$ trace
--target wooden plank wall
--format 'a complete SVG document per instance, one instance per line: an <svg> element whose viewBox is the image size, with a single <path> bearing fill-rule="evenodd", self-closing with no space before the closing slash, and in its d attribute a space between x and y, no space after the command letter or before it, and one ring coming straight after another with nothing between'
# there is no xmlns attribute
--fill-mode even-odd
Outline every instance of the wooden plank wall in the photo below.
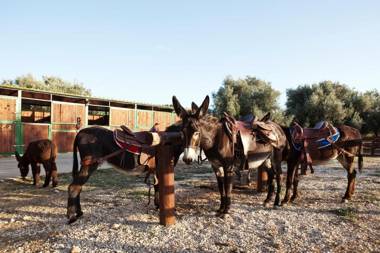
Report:
<svg viewBox="0 0 380 253"><path fill-rule="evenodd" d="M154 123L159 123L159 129L160 131L164 131L165 130L167 126L171 125L171 117L172 117L171 113L168 112L156 111L154 113Z"/></svg>
<svg viewBox="0 0 380 253"><path fill-rule="evenodd" d="M0 124L0 153L13 153L15 150L15 125L13 124Z"/></svg>
<svg viewBox="0 0 380 253"><path fill-rule="evenodd" d="M153 114L151 110L144 110L138 109L137 112L137 116L138 130L141 131L148 130L154 125L152 115Z"/></svg>
<svg viewBox="0 0 380 253"><path fill-rule="evenodd" d="M75 126L77 122L77 118L80 117L82 122L82 124L84 124L85 114L85 106L82 104L76 104L60 103L54 102L52 105L52 116L53 130L76 130Z"/></svg>
<svg viewBox="0 0 380 253"><path fill-rule="evenodd" d="M131 129L134 129L135 125L135 116L134 109L121 108L111 107L110 110L111 119L110 120L110 126L111 124L112 128L116 128L120 126L121 125L125 125Z"/></svg>
<svg viewBox="0 0 380 253"><path fill-rule="evenodd" d="M53 132L52 135L53 142L57 145L59 154L60 153L71 152L73 149L73 144L75 139L76 133L77 132Z"/></svg>
<svg viewBox="0 0 380 253"><path fill-rule="evenodd" d="M58 148L58 152L68 152L72 151L73 144L77 130L76 128L77 118L81 118L82 128L85 123L85 104L77 104L65 103L53 102L52 105L52 141L56 144Z"/></svg>
<svg viewBox="0 0 380 253"><path fill-rule="evenodd" d="M12 97L7 98L5 97L0 97L0 153L13 153L15 150L15 124L12 122L16 120L16 98Z"/></svg>
<svg viewBox="0 0 380 253"><path fill-rule="evenodd" d="M41 139L48 139L49 135L49 124L41 124L27 123L23 123L22 126L23 126L24 138L24 149L25 151L27 147L30 142Z"/></svg>
<svg viewBox="0 0 380 253"><path fill-rule="evenodd" d="M16 99L14 98L10 98L0 97L0 121L14 121L16 118L15 111L16 113Z"/></svg>

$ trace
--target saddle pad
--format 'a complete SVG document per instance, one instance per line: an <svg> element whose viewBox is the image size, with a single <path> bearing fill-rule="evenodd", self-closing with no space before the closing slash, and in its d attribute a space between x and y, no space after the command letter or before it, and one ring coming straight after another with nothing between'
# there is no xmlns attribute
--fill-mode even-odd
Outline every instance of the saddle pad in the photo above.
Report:
<svg viewBox="0 0 380 253"><path fill-rule="evenodd" d="M322 138L315 141L317 144L317 148L320 149L322 149L331 146L331 144L326 138ZM301 151L302 147L303 147L302 143L298 143L293 140L293 134L294 128L290 128L291 139L293 147L298 151ZM331 137L332 142L334 143L339 140L340 136L340 133L338 129L334 127L334 130L336 130L336 133L333 135Z"/></svg>
<svg viewBox="0 0 380 253"><path fill-rule="evenodd" d="M138 146L130 144L127 143L122 136L119 136L118 131L114 131L113 135L116 143L121 149L125 149L129 152L133 154L140 155L142 150L141 146Z"/></svg>

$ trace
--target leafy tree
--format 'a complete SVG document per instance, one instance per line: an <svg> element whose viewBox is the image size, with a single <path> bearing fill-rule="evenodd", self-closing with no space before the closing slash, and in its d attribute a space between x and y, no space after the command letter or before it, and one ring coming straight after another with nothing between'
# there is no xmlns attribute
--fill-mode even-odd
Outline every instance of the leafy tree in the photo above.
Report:
<svg viewBox="0 0 380 253"><path fill-rule="evenodd" d="M237 118L250 114L260 117L266 113L271 112L274 120L281 123L285 123L286 119L277 102L280 93L272 88L269 82L264 81L254 77L247 76L245 79L239 79L235 80L231 77L227 77L224 81L222 85L216 93L213 93L214 105L214 113L220 116L225 112L229 113Z"/></svg>
<svg viewBox="0 0 380 253"><path fill-rule="evenodd" d="M347 124L360 127L362 123L362 119L361 115L363 102L358 92L349 88L348 86L336 82L324 81L317 84L300 86L295 89L288 89L287 92L286 113L295 117L295 119L305 126L311 126L321 120L327 120L336 124Z"/></svg>
<svg viewBox="0 0 380 253"><path fill-rule="evenodd" d="M12 86L47 91L72 94L86 96L91 96L91 90L84 87L82 83L74 82L69 82L62 79L58 77L52 76L43 76L41 80L35 79L32 75L28 74L29 75L20 76L12 80L3 80L2 85Z"/></svg>
<svg viewBox="0 0 380 253"><path fill-rule="evenodd" d="M380 132L380 95L378 91L376 90L372 90L374 91L369 91L364 93L362 97L364 98L362 99L365 110L363 113L363 119L364 123L363 125L363 129L362 129L364 133L370 133L372 132L375 136L379 136Z"/></svg>
<svg viewBox="0 0 380 253"><path fill-rule="evenodd" d="M373 133L377 136L380 132L380 95L378 91L369 91L362 94L338 82L324 81L317 84L309 85L303 85L296 88L287 90L286 114L293 117L302 124L306 126L311 126L321 120L327 120L336 124L345 124L350 125L359 129L364 133Z"/></svg>

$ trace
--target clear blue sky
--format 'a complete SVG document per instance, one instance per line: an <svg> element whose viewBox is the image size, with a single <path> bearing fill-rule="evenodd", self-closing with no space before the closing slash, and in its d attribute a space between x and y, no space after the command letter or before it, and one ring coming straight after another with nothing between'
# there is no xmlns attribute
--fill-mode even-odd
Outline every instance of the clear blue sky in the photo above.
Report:
<svg viewBox="0 0 380 253"><path fill-rule="evenodd" d="M19 75L30 73L37 77L44 75L55 75L70 81L76 80L82 82L98 96L162 104L170 103L174 94L188 107L193 100L200 103L205 96L217 90L226 76L231 75L235 78L251 75L271 82L274 88L282 92L280 104L284 105L286 89L302 84L326 80L341 81L361 91L377 88L380 84L380 1L196 1L13 1L0 2L0 79L12 79Z"/></svg>

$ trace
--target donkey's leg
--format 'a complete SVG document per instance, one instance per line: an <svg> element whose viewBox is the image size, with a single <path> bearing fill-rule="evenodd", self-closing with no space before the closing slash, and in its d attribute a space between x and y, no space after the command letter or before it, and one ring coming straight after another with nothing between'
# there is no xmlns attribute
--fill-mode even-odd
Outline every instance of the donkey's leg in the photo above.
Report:
<svg viewBox="0 0 380 253"><path fill-rule="evenodd" d="M31 163L32 172L33 178L33 185L38 186L40 181L40 165L36 163Z"/></svg>
<svg viewBox="0 0 380 253"><path fill-rule="evenodd" d="M55 187L58 185L58 173L56 163L54 160L52 163L51 161L51 172L52 182L52 186Z"/></svg>
<svg viewBox="0 0 380 253"><path fill-rule="evenodd" d="M230 209L231 203L231 199L233 184L233 176L234 174L233 169L233 165L223 170L225 171L224 182L225 200L224 199L225 204L223 212L223 217L224 215L224 214L228 214Z"/></svg>
<svg viewBox="0 0 380 253"><path fill-rule="evenodd" d="M218 210L216 215L219 216L223 211L225 207L224 187L224 172L222 167L216 167L212 166L217 179L218 188L220 195L220 206Z"/></svg>
<svg viewBox="0 0 380 253"><path fill-rule="evenodd" d="M69 185L68 190L68 199L67 216L69 220L69 223L76 222L77 218L83 215L83 212L81 211L80 198L80 194L82 187L87 181L93 171L95 171L98 166L97 164L93 164L95 165L85 166L81 166L80 172L73 178L73 182Z"/></svg>
<svg viewBox="0 0 380 253"><path fill-rule="evenodd" d="M298 191L299 175L299 171L297 170L296 169L294 173L293 186L293 193L290 200L292 203L297 197L298 199Z"/></svg>
<svg viewBox="0 0 380 253"><path fill-rule="evenodd" d="M42 187L47 187L49 184L51 179L52 173L52 168L50 162L45 162L44 161L43 166L45 170L45 181Z"/></svg>
<svg viewBox="0 0 380 253"><path fill-rule="evenodd" d="M298 170L298 166L297 162L294 161L289 159L287 163L287 175L286 186L286 190L284 198L281 204L284 205L288 204L290 200L290 194L291 188L293 183L296 170Z"/></svg>
<svg viewBox="0 0 380 253"><path fill-rule="evenodd" d="M348 200L350 200L353 194L355 189L356 171L353 166L354 160L354 158L355 157L342 154L343 155L338 156L338 160L343 166L346 169L347 173L348 184L347 187L346 192L342 200L344 202L348 202Z"/></svg>
<svg viewBox="0 0 380 253"><path fill-rule="evenodd" d="M274 203L274 206L280 206L280 202L281 186L281 181L282 169L281 165L282 159L282 150L275 150L275 151L273 154L273 158L271 159L271 163L275 173L276 177L276 184L277 188L276 191L276 195Z"/></svg>
<svg viewBox="0 0 380 253"><path fill-rule="evenodd" d="M301 164L297 166L300 166L301 174L302 175L307 175L307 164L305 163L299 163Z"/></svg>
<svg viewBox="0 0 380 253"><path fill-rule="evenodd" d="M158 210L159 208L159 183L155 184L154 185L154 204L156 209Z"/></svg>
<svg viewBox="0 0 380 253"><path fill-rule="evenodd" d="M264 202L264 206L267 207L269 202L272 200L274 193L274 173L275 175L273 167L269 167L271 168L267 168L268 176L268 191L267 196Z"/></svg>

